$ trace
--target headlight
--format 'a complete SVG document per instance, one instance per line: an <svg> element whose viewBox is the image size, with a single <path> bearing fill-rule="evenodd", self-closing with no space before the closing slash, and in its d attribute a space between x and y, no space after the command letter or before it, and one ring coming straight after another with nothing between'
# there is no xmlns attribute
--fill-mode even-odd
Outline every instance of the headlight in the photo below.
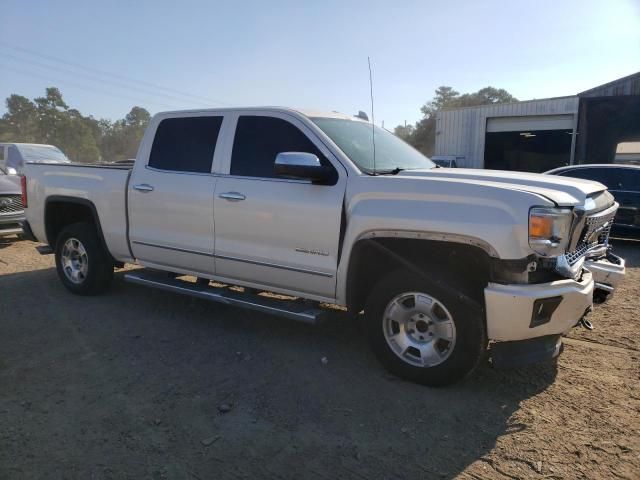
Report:
<svg viewBox="0 0 640 480"><path fill-rule="evenodd" d="M529 219L529 245L535 252L543 256L558 256L564 254L569 241L570 230L573 217L571 209L567 209L542 207L537 207L530 210Z"/></svg>

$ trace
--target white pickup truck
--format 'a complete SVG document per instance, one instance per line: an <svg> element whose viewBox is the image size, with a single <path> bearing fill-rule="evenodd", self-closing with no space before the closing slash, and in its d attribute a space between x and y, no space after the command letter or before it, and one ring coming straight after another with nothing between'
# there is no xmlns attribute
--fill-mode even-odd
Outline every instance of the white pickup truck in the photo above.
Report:
<svg viewBox="0 0 640 480"><path fill-rule="evenodd" d="M396 375L432 386L454 382L473 370L488 349L495 365L520 365L557 356L561 348L560 336L582 321L592 306L594 285L611 293L624 274L624 261L611 254L607 236L617 205L602 184L583 180L513 172L440 168L395 136L360 119L335 113L306 112L281 108L250 108L160 113L153 118L139 148L134 165L30 164L25 167L26 235L50 246L61 282L74 294L96 294L108 288L115 269L131 262L147 267L125 273L126 281L313 322L322 316L321 302L343 306L356 315L364 310L364 327L375 354ZM228 289L219 284L246 287Z"/></svg>

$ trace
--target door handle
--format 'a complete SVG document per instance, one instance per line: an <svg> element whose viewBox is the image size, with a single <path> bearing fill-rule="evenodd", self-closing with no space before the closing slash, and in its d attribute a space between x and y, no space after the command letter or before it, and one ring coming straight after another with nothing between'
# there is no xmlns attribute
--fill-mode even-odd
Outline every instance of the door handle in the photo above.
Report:
<svg viewBox="0 0 640 480"><path fill-rule="evenodd" d="M246 199L246 196L240 193L236 192L227 192L219 194L219 198L222 198L229 201L241 201Z"/></svg>
<svg viewBox="0 0 640 480"><path fill-rule="evenodd" d="M146 184L137 184L132 186L132 188L138 191L145 192L150 192L154 190L154 187L150 185Z"/></svg>

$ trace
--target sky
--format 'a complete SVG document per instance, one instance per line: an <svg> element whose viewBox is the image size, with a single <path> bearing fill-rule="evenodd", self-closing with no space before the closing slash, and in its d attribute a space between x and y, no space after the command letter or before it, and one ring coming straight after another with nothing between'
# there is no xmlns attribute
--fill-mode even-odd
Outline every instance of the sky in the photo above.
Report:
<svg viewBox="0 0 640 480"><path fill-rule="evenodd" d="M31 98L43 95L46 86L59 86L68 105L96 118L120 119L136 104L152 112L203 107L277 105L354 113L371 110L367 56L372 60L375 122L389 128L421 118L420 107L431 99L437 86L450 85L460 92L472 92L489 85L505 89L521 100L571 95L609 81L640 71L640 0L443 1L311 0L285 1L142 1L70 1L3 0L0 34L0 99L15 93Z"/></svg>

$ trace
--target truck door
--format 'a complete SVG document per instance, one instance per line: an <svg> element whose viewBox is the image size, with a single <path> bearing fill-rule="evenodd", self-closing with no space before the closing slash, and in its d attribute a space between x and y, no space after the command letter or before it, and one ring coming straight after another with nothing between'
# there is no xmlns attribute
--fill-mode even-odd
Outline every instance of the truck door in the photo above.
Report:
<svg viewBox="0 0 640 480"><path fill-rule="evenodd" d="M161 119L152 142L142 147L139 157L129 182L128 200L129 204L129 236L132 252L141 264L186 273L213 275L214 269L213 251L214 245L213 196L216 178L211 172L218 137L224 118L220 115L187 116ZM137 164L146 157L147 163Z"/></svg>
<svg viewBox="0 0 640 480"><path fill-rule="evenodd" d="M216 238L215 252L217 276L232 280L239 280L294 292L302 292L321 297L334 298L343 200L346 186L346 172L326 148L302 122L290 115L270 113L269 116L244 114L238 117L230 155L223 174L218 178L214 200ZM304 152L316 154L323 163L333 168L333 179L322 186L309 181L278 178L273 171L276 155L281 152Z"/></svg>

